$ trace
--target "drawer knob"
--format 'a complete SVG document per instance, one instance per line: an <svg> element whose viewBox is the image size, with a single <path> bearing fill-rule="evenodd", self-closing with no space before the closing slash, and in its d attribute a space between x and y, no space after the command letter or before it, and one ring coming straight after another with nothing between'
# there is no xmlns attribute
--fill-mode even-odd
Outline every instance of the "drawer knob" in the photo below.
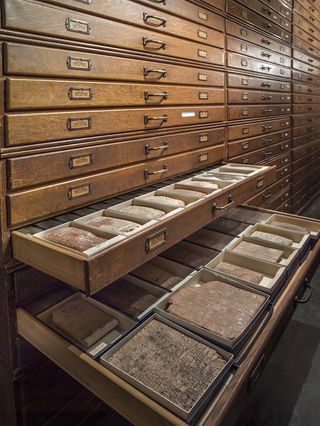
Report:
<svg viewBox="0 0 320 426"><path fill-rule="evenodd" d="M263 138L263 144L265 145L271 143L273 139L272 138L272 137L268 138Z"/></svg>
<svg viewBox="0 0 320 426"><path fill-rule="evenodd" d="M149 78L150 74L155 74L158 76L152 79L159 79L167 77L167 71L163 69L152 69L145 67L144 68L144 76Z"/></svg>
<svg viewBox="0 0 320 426"><path fill-rule="evenodd" d="M164 91L165 92L154 93L150 93L146 91L144 93L144 97L145 101L147 101L151 98L155 97L159 97L160 98L159 102L162 102L163 100L167 100L168 96L168 92Z"/></svg>
<svg viewBox="0 0 320 426"><path fill-rule="evenodd" d="M161 174L164 174L168 172L168 168L167 164L164 164L162 169L155 171L150 171L149 169L145 169L144 172L144 176L145 180L147 180L149 176Z"/></svg>
<svg viewBox="0 0 320 426"><path fill-rule="evenodd" d="M268 71L268 73L271 69L272 68L264 65L263 65L259 68L264 71Z"/></svg>
<svg viewBox="0 0 320 426"><path fill-rule="evenodd" d="M213 214L215 210L220 210L218 211L224 210L230 207L234 204L235 204L235 202L230 194L229 196L228 194L228 203L226 205L222 206L218 206L217 203L214 203L212 208L213 210Z"/></svg>
<svg viewBox="0 0 320 426"><path fill-rule="evenodd" d="M170 148L168 142L163 142L163 144L159 146L153 147L148 144L145 145L145 155L147 155L152 151L154 151L159 150L164 151Z"/></svg>
<svg viewBox="0 0 320 426"><path fill-rule="evenodd" d="M272 111L272 108L266 109L264 108L262 111L263 114L268 114L272 113L273 109Z"/></svg>
<svg viewBox="0 0 320 426"><path fill-rule="evenodd" d="M263 7L261 10L263 11L261 12L263 12L269 15L269 17L272 13L271 9Z"/></svg>
<svg viewBox="0 0 320 426"><path fill-rule="evenodd" d="M154 116L144 115L144 123L146 127L150 121L161 121L160 126L163 123L168 121L168 116L165 112L162 116Z"/></svg>
<svg viewBox="0 0 320 426"><path fill-rule="evenodd" d="M167 23L166 19L160 17L155 15L149 15L148 13L144 12L143 15L143 20L145 23L145 24L156 27L166 27L166 23Z"/></svg>
<svg viewBox="0 0 320 426"><path fill-rule="evenodd" d="M264 151L263 154L264 156L268 156L272 155L273 151L271 150L266 150L268 151Z"/></svg>
<svg viewBox="0 0 320 426"><path fill-rule="evenodd" d="M262 128L262 130L271 130L272 129L272 125L263 125Z"/></svg>
<svg viewBox="0 0 320 426"><path fill-rule="evenodd" d="M154 39L150 39L146 37L143 37L143 45L146 49L157 50L161 50L159 49L165 50L167 45L166 44L166 43L161 40Z"/></svg>

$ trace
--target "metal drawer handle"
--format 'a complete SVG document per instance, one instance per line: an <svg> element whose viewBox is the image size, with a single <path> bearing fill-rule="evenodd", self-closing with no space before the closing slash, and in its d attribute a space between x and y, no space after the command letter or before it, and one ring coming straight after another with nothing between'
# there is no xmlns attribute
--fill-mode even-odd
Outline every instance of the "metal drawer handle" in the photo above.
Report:
<svg viewBox="0 0 320 426"><path fill-rule="evenodd" d="M169 147L169 143L167 142L163 142L163 145L158 146L154 147L153 147L148 144L145 145L145 155L147 155L152 151L161 150L163 151L168 149Z"/></svg>
<svg viewBox="0 0 320 426"><path fill-rule="evenodd" d="M314 39L310 37L308 37L308 41L313 42L314 42Z"/></svg>
<svg viewBox="0 0 320 426"><path fill-rule="evenodd" d="M159 4L163 4L166 5L166 0L148 0L151 2Z"/></svg>
<svg viewBox="0 0 320 426"><path fill-rule="evenodd" d="M270 83L266 83L262 82L261 85L261 87L267 87L271 88L272 84Z"/></svg>
<svg viewBox="0 0 320 426"><path fill-rule="evenodd" d="M262 194L264 195L262 196L264 201L268 199L273 195L271 190L269 190L266 194Z"/></svg>
<svg viewBox="0 0 320 426"><path fill-rule="evenodd" d="M159 75L158 79L167 77L167 71L163 69L152 69L145 67L144 68L144 76L147 77L152 73L159 74Z"/></svg>
<svg viewBox="0 0 320 426"><path fill-rule="evenodd" d="M163 116L159 116L151 117L153 116L144 115L144 123L146 126L149 122L150 121L159 121L163 122L161 124L164 122L167 122L168 118L168 117L167 113L164 113Z"/></svg>
<svg viewBox="0 0 320 426"><path fill-rule="evenodd" d="M307 93L312 93L313 91L313 90L309 88L307 91L309 92Z"/></svg>
<svg viewBox="0 0 320 426"><path fill-rule="evenodd" d="M314 30L311 28L309 28L309 31L312 33L314 33Z"/></svg>
<svg viewBox="0 0 320 426"><path fill-rule="evenodd" d="M261 43L263 43L269 45L272 43L268 40L263 38L261 39Z"/></svg>
<svg viewBox="0 0 320 426"><path fill-rule="evenodd" d="M313 72L314 70L314 69L309 67L308 70L309 72Z"/></svg>
<svg viewBox="0 0 320 426"><path fill-rule="evenodd" d="M148 177L152 175L163 174L167 173L168 169L168 168L167 164L164 164L162 169L155 171L149 171L149 169L145 169L144 172L144 178L147 179L148 179Z"/></svg>
<svg viewBox="0 0 320 426"><path fill-rule="evenodd" d="M148 13L144 12L143 15L143 20L145 23L145 24L156 27L162 27L160 26L166 27L166 23L167 23L166 19L164 19L158 16L154 15L149 15Z"/></svg>
<svg viewBox="0 0 320 426"><path fill-rule="evenodd" d="M163 100L167 100L168 96L168 92L164 91L165 92L154 93L150 93L145 91L144 93L144 97L145 101L147 101L152 97L158 97L162 98L160 100L161 103Z"/></svg>
<svg viewBox="0 0 320 426"><path fill-rule="evenodd" d="M264 8L264 6L261 10L266 13L270 16L272 13L271 9L267 8Z"/></svg>
<svg viewBox="0 0 320 426"><path fill-rule="evenodd" d="M265 151L264 150L263 155L267 156L272 155L273 151L272 153L272 150L267 150L269 151Z"/></svg>
<svg viewBox="0 0 320 426"><path fill-rule="evenodd" d="M272 137L268 138L263 138L263 143L266 144L270 143L274 140L273 139Z"/></svg>
<svg viewBox="0 0 320 426"><path fill-rule="evenodd" d="M307 60L312 63L313 61L314 63L314 60L310 58Z"/></svg>
<svg viewBox="0 0 320 426"><path fill-rule="evenodd" d="M143 46L146 48L157 50L163 49L164 51L166 48L166 43L161 40L149 39L147 37L143 37ZM150 46L151 44L155 45L154 47Z"/></svg>
<svg viewBox="0 0 320 426"><path fill-rule="evenodd" d="M271 69L271 67L268 67L263 65L259 68L262 70L265 70L270 71Z"/></svg>
<svg viewBox="0 0 320 426"><path fill-rule="evenodd" d="M272 111L272 108L268 108L270 109L263 109L262 112L264 114L272 113L273 109Z"/></svg>
<svg viewBox="0 0 320 426"><path fill-rule="evenodd" d="M261 100L272 100L273 98L271 95L267 96L266 95L262 95L261 98Z"/></svg>
<svg viewBox="0 0 320 426"><path fill-rule="evenodd" d="M263 125L262 128L264 130L271 130L272 129L272 125Z"/></svg>
<svg viewBox="0 0 320 426"><path fill-rule="evenodd" d="M218 211L224 210L232 206L235 202L230 194L229 196L228 194L228 203L226 205L222 206L221 207L216 204L218 203L214 203L212 208L214 213L215 210L220 210Z"/></svg>
<svg viewBox="0 0 320 426"><path fill-rule="evenodd" d="M268 22L264 21L262 21L262 24L265 28L270 29L272 26L273 25Z"/></svg>
<svg viewBox="0 0 320 426"><path fill-rule="evenodd" d="M297 295L294 299L296 303L300 303L302 304L307 303L310 299L312 295L313 289L309 283L308 280L308 278L305 278L304 283L304 287L305 285L307 295L305 297L299 298Z"/></svg>
<svg viewBox="0 0 320 426"><path fill-rule="evenodd" d="M263 53L262 51L261 56L264 57L270 58L271 56L271 54L264 52Z"/></svg>

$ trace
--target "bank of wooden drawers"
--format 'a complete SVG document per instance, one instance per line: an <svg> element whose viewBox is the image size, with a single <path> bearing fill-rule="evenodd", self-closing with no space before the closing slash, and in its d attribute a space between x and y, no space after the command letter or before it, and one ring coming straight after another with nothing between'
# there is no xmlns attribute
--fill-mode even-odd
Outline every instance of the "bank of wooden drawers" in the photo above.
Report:
<svg viewBox="0 0 320 426"><path fill-rule="evenodd" d="M267 207L270 200L278 195L279 192L290 185L290 177L286 177L275 183L268 188L258 194L250 199L246 204L256 207Z"/></svg>
<svg viewBox="0 0 320 426"><path fill-rule="evenodd" d="M293 29L292 43L294 47L295 46L303 50L307 53L311 54L315 56L317 55L318 49L319 47L316 41L316 40L311 37L306 36L305 39L300 38L303 36L303 31L299 29L297 30L295 26ZM304 40L306 39L307 41Z"/></svg>
<svg viewBox="0 0 320 426"><path fill-rule="evenodd" d="M8 187L10 191L71 178L129 164L160 158L187 151L224 144L225 135L225 127L218 128L206 128L202 130L176 133L168 133L162 136L155 136L151 138L135 139L127 141L97 145L89 147L57 151L44 154L32 155L8 159Z"/></svg>
<svg viewBox="0 0 320 426"><path fill-rule="evenodd" d="M281 192L271 199L266 203L265 207L269 209L278 210L278 208L284 204L289 203L291 196L291 185L286 186Z"/></svg>
<svg viewBox="0 0 320 426"><path fill-rule="evenodd" d="M241 70L251 71L257 73L262 74L284 78L291 78L291 70L288 68L275 65L269 62L258 60L260 59L254 59L246 56L228 52L227 55L227 66L233 68L237 68Z"/></svg>
<svg viewBox="0 0 320 426"><path fill-rule="evenodd" d="M44 3L36 2L29 2L25 0L5 0L4 28L16 29L21 31L71 39L87 43L105 45L164 56L174 56L180 58L205 62L212 64L223 65L224 61L223 51L224 41L224 33L216 33L214 47L178 38L147 29L140 28L94 16L71 12L67 9L51 7Z"/></svg>
<svg viewBox="0 0 320 426"><path fill-rule="evenodd" d="M309 2L308 0L298 0L300 1L295 0L294 3L294 10L301 14L304 18L308 20L312 23L314 23L316 19L320 21L320 12L314 7L313 2Z"/></svg>
<svg viewBox="0 0 320 426"><path fill-rule="evenodd" d="M293 83L293 93L304 93L316 95L320 95L320 87L315 86L311 85L307 85L295 83Z"/></svg>
<svg viewBox="0 0 320 426"><path fill-rule="evenodd" d="M292 160L295 161L307 155L311 154L315 151L317 147L315 143L311 142L302 146L292 149Z"/></svg>
<svg viewBox="0 0 320 426"><path fill-rule="evenodd" d="M303 83L307 83L315 85L320 85L320 79L318 76L305 73L304 73L300 71L293 70L292 72L292 76L293 80L297 80L303 82Z"/></svg>
<svg viewBox="0 0 320 426"><path fill-rule="evenodd" d="M291 118L282 118L284 119L279 119L254 123L242 124L238 125L228 126L227 130L228 136L228 141L238 140L240 139L263 135L273 132L285 130L289 130L291 123Z"/></svg>
<svg viewBox="0 0 320 426"><path fill-rule="evenodd" d="M227 4L227 12L231 15L247 22L267 32L272 32L272 34L278 36L284 40L289 42L291 37L290 34L290 22L274 12L270 17L267 13L268 18L261 16L249 9L232 0L229 0ZM260 13L265 6L261 2L253 0L253 1L248 2L248 6L252 7L256 6Z"/></svg>
<svg viewBox="0 0 320 426"><path fill-rule="evenodd" d="M283 179L285 177L290 177L291 175L291 164L285 165L287 166L282 167L276 171L276 179L279 180Z"/></svg>
<svg viewBox="0 0 320 426"><path fill-rule="evenodd" d="M273 158L265 162L266 165L272 166L276 166L277 170L283 169L283 168L291 165L291 153L285 153L285 154L278 156L280 157Z"/></svg>
<svg viewBox="0 0 320 426"><path fill-rule="evenodd" d="M240 88L253 89L263 91L287 92L291 92L291 83L286 81L281 81L271 80L266 78L260 77L253 77L228 73L227 78L227 84L229 88ZM320 94L320 88L319 91Z"/></svg>
<svg viewBox="0 0 320 426"><path fill-rule="evenodd" d="M10 75L25 75L37 77L47 76L52 77L75 78L117 81L129 81L145 83L155 83L214 86L223 86L224 76L222 72L169 64L136 59L131 59L109 55L84 52L67 49L60 49L13 43L4 43L4 58L5 74Z"/></svg>
<svg viewBox="0 0 320 426"><path fill-rule="evenodd" d="M320 103L320 96L308 95L293 94L293 103L307 103L305 104L314 103Z"/></svg>
<svg viewBox="0 0 320 426"><path fill-rule="evenodd" d="M7 114L6 119L7 146L13 146L45 142L110 134L129 131L148 130L178 126L219 122L225 119L223 106L212 106L192 107L155 107L151 109L146 108L126 109L97 109L72 111L52 112Z"/></svg>
<svg viewBox="0 0 320 426"><path fill-rule="evenodd" d="M277 105L271 104L273 105L261 105L239 106L228 106L228 120L233 120L249 118L254 118L259 117L263 118L271 116L287 115L291 113L291 105Z"/></svg>
<svg viewBox="0 0 320 426"><path fill-rule="evenodd" d="M279 143L270 146L250 152L249 153L233 157L229 156L229 161L241 164L259 164L265 161L269 158L278 156L279 154L286 153L290 152L291 146L290 141L287 141Z"/></svg>
<svg viewBox="0 0 320 426"><path fill-rule="evenodd" d="M295 115L297 116L293 116L293 126L294 128L300 126L319 126L319 121L317 116L315 115L311 115L303 116Z"/></svg>
<svg viewBox="0 0 320 426"><path fill-rule="evenodd" d="M293 16L293 25L298 27L299 28L300 28L308 34L310 34L310 35L318 40L320 40L320 31L312 24L311 23L295 14Z"/></svg>
<svg viewBox="0 0 320 426"><path fill-rule="evenodd" d="M292 62L293 68L300 71L305 73L309 73L316 76L320 76L320 69L314 66L294 59Z"/></svg>
<svg viewBox="0 0 320 426"><path fill-rule="evenodd" d="M291 94L286 93L270 92L251 90L228 89L227 95L228 99L228 104L265 104L263 103L270 104L279 104L283 103L287 104L291 103Z"/></svg>
<svg viewBox="0 0 320 426"><path fill-rule="evenodd" d="M302 52L301 52L294 48L293 51L293 58L304 62L314 67L320 67L320 61L313 57Z"/></svg>

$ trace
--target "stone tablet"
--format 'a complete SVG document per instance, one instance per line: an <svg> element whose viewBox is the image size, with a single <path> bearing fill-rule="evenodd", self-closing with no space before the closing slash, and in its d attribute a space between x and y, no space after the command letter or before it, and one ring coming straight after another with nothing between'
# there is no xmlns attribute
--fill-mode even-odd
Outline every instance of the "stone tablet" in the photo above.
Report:
<svg viewBox="0 0 320 426"><path fill-rule="evenodd" d="M151 219L155 219L165 215L165 211L149 207L141 206L130 205L128 206L124 206L119 208L118 210L123 212L137 216L143 218Z"/></svg>
<svg viewBox="0 0 320 426"><path fill-rule="evenodd" d="M154 319L134 335L109 357L108 361L114 366L179 407L189 412L224 368L227 362L216 350L178 331L159 321Z"/></svg>
<svg viewBox="0 0 320 426"><path fill-rule="evenodd" d="M105 336L118 326L118 320L117 320L89 302L81 298L77 298L65 303L53 311L51 318L52 323L62 331L72 338L88 348Z"/></svg>
<svg viewBox="0 0 320 426"><path fill-rule="evenodd" d="M132 272L132 274L144 280L148 281L165 288L169 289L180 282L184 278L174 275L168 271L150 262L147 262Z"/></svg>
<svg viewBox="0 0 320 426"><path fill-rule="evenodd" d="M281 236L266 232L259 231L255 231L250 235L253 237L258 238L263 240L273 242L271 243L281 244L289 246L291 246L293 241L291 239L287 238Z"/></svg>
<svg viewBox="0 0 320 426"><path fill-rule="evenodd" d="M219 189L218 185L214 183L205 181L198 181L194 180L189 182L183 183L183 185L185 185L193 187L201 187L209 189L215 190ZM197 188L196 190L198 190Z"/></svg>
<svg viewBox="0 0 320 426"><path fill-rule="evenodd" d="M281 259L284 253L282 250L272 248L252 243L245 241L241 241L236 247L231 250L240 254L247 255L261 259L266 261L278 263Z"/></svg>
<svg viewBox="0 0 320 426"><path fill-rule="evenodd" d="M175 195L187 197L191 197L197 199L199 199L205 196L205 193L196 190L184 189L177 188L171 189L165 189L164 187L164 190L168 193L172 193L173 197Z"/></svg>
<svg viewBox="0 0 320 426"><path fill-rule="evenodd" d="M61 227L63 228L53 229L44 234L43 238L49 241L54 242L75 250L82 252L103 243L107 241L107 240L99 237L88 231L80 229L73 227Z"/></svg>
<svg viewBox="0 0 320 426"><path fill-rule="evenodd" d="M154 196L146 197L143 198L143 201L159 202L163 204L167 205L171 207L181 207L185 206L185 202L182 200L180 200L173 198L165 196L155 195Z"/></svg>
<svg viewBox="0 0 320 426"><path fill-rule="evenodd" d="M98 216L81 223L84 225L95 227L108 232L114 233L118 233L127 234L137 229L141 226L140 224L132 221L116 218L104 216Z"/></svg>
<svg viewBox="0 0 320 426"><path fill-rule="evenodd" d="M210 281L210 282L188 285L175 292L170 299L169 304L166 310L170 313L191 323L224 338L232 341L241 335L247 328L255 316L262 306L266 299L263 295L256 294L221 281Z"/></svg>
<svg viewBox="0 0 320 426"><path fill-rule="evenodd" d="M222 262L220 263L213 268L216 270L231 275L254 284L258 284L262 281L263 277L263 274L253 271L243 267L226 262Z"/></svg>

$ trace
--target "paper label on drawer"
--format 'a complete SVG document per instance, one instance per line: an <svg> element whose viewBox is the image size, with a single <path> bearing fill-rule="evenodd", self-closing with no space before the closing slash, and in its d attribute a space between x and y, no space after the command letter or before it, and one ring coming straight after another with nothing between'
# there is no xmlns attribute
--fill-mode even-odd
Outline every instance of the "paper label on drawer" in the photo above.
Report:
<svg viewBox="0 0 320 426"><path fill-rule="evenodd" d="M199 92L199 99L202 100L208 100L209 94L208 96L208 92Z"/></svg>
<svg viewBox="0 0 320 426"><path fill-rule="evenodd" d="M194 112L183 112L182 114L181 112L181 116L182 118L195 117L196 115L196 113Z"/></svg>
<svg viewBox="0 0 320 426"><path fill-rule="evenodd" d="M90 26L87 22L70 18L67 18L66 23L66 29L71 32L75 32L89 35L91 30Z"/></svg>
<svg viewBox="0 0 320 426"><path fill-rule="evenodd" d="M260 188L264 186L264 179L263 177L258 179L257 178L256 188Z"/></svg>
<svg viewBox="0 0 320 426"><path fill-rule="evenodd" d="M163 230L147 238L145 244L145 248L146 252L149 252L159 247L166 242L168 238L168 234L166 229Z"/></svg>
<svg viewBox="0 0 320 426"><path fill-rule="evenodd" d="M199 73L198 76L198 80L201 81L206 81L208 80L208 76L205 74L203 74Z"/></svg>
<svg viewBox="0 0 320 426"><path fill-rule="evenodd" d="M207 33L207 32L200 30L198 30L198 37L203 39L207 39L208 34Z"/></svg>
<svg viewBox="0 0 320 426"><path fill-rule="evenodd" d="M198 10L198 15L199 19L206 21L207 21L208 17L208 16L205 12L199 11Z"/></svg>
<svg viewBox="0 0 320 426"><path fill-rule="evenodd" d="M203 153L205 154L200 154L199 157L199 161L202 162L207 161L208 159L208 153Z"/></svg>
<svg viewBox="0 0 320 426"><path fill-rule="evenodd" d="M90 351L90 354L93 356L95 356L100 352L105 349L108 345L105 343L103 342L97 346Z"/></svg>
<svg viewBox="0 0 320 426"><path fill-rule="evenodd" d="M91 193L91 186L90 184L86 184L77 187L71 188L69 188L68 193L68 197L70 200L84 196L85 196Z"/></svg>
<svg viewBox="0 0 320 426"><path fill-rule="evenodd" d="M67 120L67 129L70 131L83 130L90 129L91 127L92 121L90 117L86 117L88 118L79 118L71 119L71 118Z"/></svg>
<svg viewBox="0 0 320 426"><path fill-rule="evenodd" d="M198 49L198 56L201 57L207 58L208 54L207 51L200 49Z"/></svg>
<svg viewBox="0 0 320 426"><path fill-rule="evenodd" d="M199 141L200 143L207 142L208 142L209 138L208 139L208 135L200 135L199 137Z"/></svg>
<svg viewBox="0 0 320 426"><path fill-rule="evenodd" d="M79 70L90 71L91 69L91 60L89 59L78 58L68 57L66 62L67 64L68 69L75 70Z"/></svg>
<svg viewBox="0 0 320 426"><path fill-rule="evenodd" d="M209 114L208 111L199 111L199 118L208 118Z"/></svg>
<svg viewBox="0 0 320 426"><path fill-rule="evenodd" d="M91 100L93 97L93 93L91 88L70 88L68 91L68 96L70 100Z"/></svg>
<svg viewBox="0 0 320 426"><path fill-rule="evenodd" d="M69 161L69 166L71 169L76 168L83 167L91 164L92 160L92 158L91 154L87 154L89 155L85 155L79 156L71 157Z"/></svg>

